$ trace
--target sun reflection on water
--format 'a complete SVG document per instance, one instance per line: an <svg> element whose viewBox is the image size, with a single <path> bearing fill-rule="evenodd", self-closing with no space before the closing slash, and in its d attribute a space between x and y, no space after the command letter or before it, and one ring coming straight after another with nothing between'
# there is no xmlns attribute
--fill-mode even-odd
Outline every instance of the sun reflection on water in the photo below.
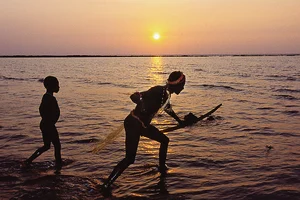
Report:
<svg viewBox="0 0 300 200"><path fill-rule="evenodd" d="M162 59L162 57L152 57L151 60L151 67L149 69L148 75L150 79L154 85L161 85L164 81L164 75L163 77L164 69Z"/></svg>

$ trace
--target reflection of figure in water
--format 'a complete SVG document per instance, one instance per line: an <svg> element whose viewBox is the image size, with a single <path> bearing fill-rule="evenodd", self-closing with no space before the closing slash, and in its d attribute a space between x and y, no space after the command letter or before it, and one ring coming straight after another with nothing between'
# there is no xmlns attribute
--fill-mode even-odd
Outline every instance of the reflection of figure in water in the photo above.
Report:
<svg viewBox="0 0 300 200"><path fill-rule="evenodd" d="M102 188L105 190L109 188L110 186L121 174L129 165L134 163L140 137L141 136L147 137L160 143L159 156L159 170L161 174L165 174L167 170L165 163L166 161L169 138L152 125L150 123L152 119L161 107L180 124L183 125L187 122L180 119L175 113L172 109L170 104L169 99L172 93L178 94L184 89L185 81L185 75L179 71L175 71L170 74L166 86L156 86L151 88L147 91L141 92L142 93L137 92L131 95L130 97L133 102L137 104L134 110L128 115L124 121L124 125L126 133L126 138L125 142L126 150L126 155L124 159L119 162L103 185Z"/></svg>
<svg viewBox="0 0 300 200"><path fill-rule="evenodd" d="M160 176L160 179L157 185L157 186L159 190L159 194L162 195L168 195L169 193L168 189L167 191L167 186L165 181L165 177L164 176Z"/></svg>
<svg viewBox="0 0 300 200"><path fill-rule="evenodd" d="M60 110L56 99L53 95L54 91L56 94L59 90L59 83L56 77L49 76L44 79L44 85L46 89L46 93L43 96L39 109L40 114L42 119L40 123L40 128L42 132L44 146L43 146L35 151L30 158L27 159L23 164L28 165L32 163L32 161L44 152L50 149L51 141L53 144L55 149L55 153L56 169L60 169L62 164L61 153L61 146L59 136L55 124L58 120L60 115Z"/></svg>

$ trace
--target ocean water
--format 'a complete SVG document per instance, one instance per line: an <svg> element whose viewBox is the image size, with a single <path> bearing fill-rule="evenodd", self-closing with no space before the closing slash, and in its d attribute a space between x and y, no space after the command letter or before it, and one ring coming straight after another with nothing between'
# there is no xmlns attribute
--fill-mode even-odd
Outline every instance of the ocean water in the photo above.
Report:
<svg viewBox="0 0 300 200"><path fill-rule="evenodd" d="M35 58L0 58L0 110L1 114L0 127L0 199L104 199L99 187L115 166L124 156L124 133L114 141L96 154L90 151L109 134L122 124L124 119L135 106L128 97L135 91L143 91L154 85L164 85L169 73L175 70L184 71L187 80L185 88L180 95L172 95L171 102L175 111L181 117L190 112L200 116L222 102L222 107L213 114L215 121L204 120L193 126L166 133L170 140L167 161L169 167L168 174L163 178L157 170L159 143L145 138L141 138L135 163L128 168L112 185L112 193L110 199L205 199L210 200L231 199L300 199L300 56L213 56L209 57L139 57ZM38 108L45 90L41 80L48 75L56 76L60 82L60 91L55 95L61 110L61 116L57 124L62 147L62 155L65 165L59 174L55 174L53 147L35 160L30 168L23 168L20 164L43 144L39 124L40 119ZM162 113L151 122L161 129L174 125L175 121L166 114Z"/></svg>

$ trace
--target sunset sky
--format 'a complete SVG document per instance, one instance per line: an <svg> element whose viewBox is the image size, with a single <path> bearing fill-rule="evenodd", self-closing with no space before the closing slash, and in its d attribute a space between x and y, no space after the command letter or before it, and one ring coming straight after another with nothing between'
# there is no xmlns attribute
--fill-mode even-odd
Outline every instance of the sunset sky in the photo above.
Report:
<svg viewBox="0 0 300 200"><path fill-rule="evenodd" d="M288 53L300 53L300 0L53 0L49 1L39 0L0 0L0 25L1 29L0 46L0 55L71 55L76 54L118 55L165 54L265 54ZM156 39L152 36L156 33Z"/></svg>

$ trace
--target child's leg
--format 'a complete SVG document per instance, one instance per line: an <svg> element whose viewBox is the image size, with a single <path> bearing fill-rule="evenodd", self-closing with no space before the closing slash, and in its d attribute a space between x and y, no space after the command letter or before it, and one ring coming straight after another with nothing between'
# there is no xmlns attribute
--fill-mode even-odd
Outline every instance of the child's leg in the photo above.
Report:
<svg viewBox="0 0 300 200"><path fill-rule="evenodd" d="M44 146L43 146L39 148L32 154L30 158L28 158L25 162L26 164L30 164L30 163L44 152L48 150L49 149L50 149L51 140L49 136L49 133L45 132L42 132L43 138Z"/></svg>
<svg viewBox="0 0 300 200"><path fill-rule="evenodd" d="M55 126L54 129L52 131L52 142L54 146L55 153L54 154L56 162L56 165L59 166L62 164L61 153L61 145L57 129L56 128Z"/></svg>

